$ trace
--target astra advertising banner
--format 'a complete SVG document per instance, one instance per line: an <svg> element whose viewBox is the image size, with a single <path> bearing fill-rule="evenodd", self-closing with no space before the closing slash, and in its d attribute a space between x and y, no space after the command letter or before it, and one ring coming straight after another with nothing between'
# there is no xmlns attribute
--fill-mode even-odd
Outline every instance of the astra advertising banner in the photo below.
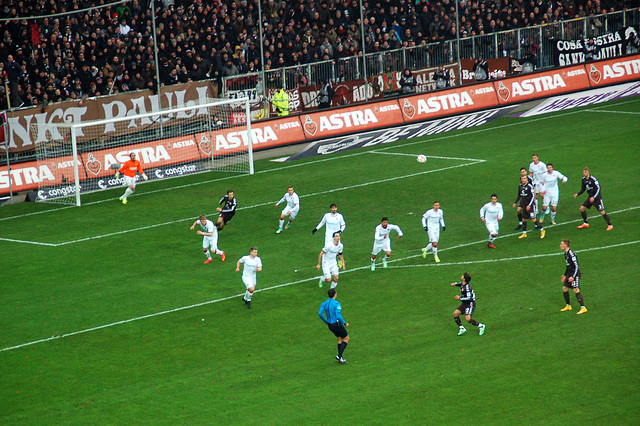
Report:
<svg viewBox="0 0 640 426"><path fill-rule="evenodd" d="M402 115L405 121L418 121L440 117L455 114L460 114L472 111L496 106L496 95L492 83L484 83L476 85L445 90L432 93L427 93L405 98L399 100L402 110Z"/></svg>
<svg viewBox="0 0 640 426"><path fill-rule="evenodd" d="M347 133L369 130L382 127L394 126L403 122L401 111L397 100L390 100L357 106L338 109L332 109L323 111L300 115L306 139L317 139Z"/></svg>
<svg viewBox="0 0 640 426"><path fill-rule="evenodd" d="M635 55L601 62L586 64L590 85L594 87L629 81L629 80L640 79L640 55Z"/></svg>
<svg viewBox="0 0 640 426"><path fill-rule="evenodd" d="M505 104L524 101L543 97L585 89L590 87L584 65L579 66L564 68L556 70L510 78L503 80L493 82L498 98L499 104Z"/></svg>

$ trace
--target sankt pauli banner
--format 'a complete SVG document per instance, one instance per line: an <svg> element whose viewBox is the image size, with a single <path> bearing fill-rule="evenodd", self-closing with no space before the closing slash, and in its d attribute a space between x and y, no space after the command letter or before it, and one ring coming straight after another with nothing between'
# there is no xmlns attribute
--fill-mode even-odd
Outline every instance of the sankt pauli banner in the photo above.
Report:
<svg viewBox="0 0 640 426"><path fill-rule="evenodd" d="M20 152L34 150L35 144L46 140L46 128L41 125L57 123L65 123L116 118L157 111L161 109L176 108L207 103L211 98L213 86L207 81L170 86L161 90L161 96L155 95L149 90L125 93L81 101L73 101L51 104L45 107L37 107L7 112L7 120L9 128L9 152ZM40 125L40 132L32 136L31 125L36 123ZM108 127L97 129L107 136L112 130ZM128 131L135 132L136 127L130 127ZM78 140L82 143L83 139L81 135Z"/></svg>

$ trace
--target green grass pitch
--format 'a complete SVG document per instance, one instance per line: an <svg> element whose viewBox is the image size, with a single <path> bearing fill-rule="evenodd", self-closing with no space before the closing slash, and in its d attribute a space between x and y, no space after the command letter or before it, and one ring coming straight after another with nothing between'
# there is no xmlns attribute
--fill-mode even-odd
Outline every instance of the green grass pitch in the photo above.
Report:
<svg viewBox="0 0 640 426"><path fill-rule="evenodd" d="M86 195L81 208L25 203L0 208L0 250L4 256L0 272L0 424L452 424L460 421L473 424L631 424L640 409L638 394L639 341L640 211L637 183L640 172L640 97L529 119L506 117L482 127L289 163L257 161L255 176L206 174L141 185L125 207L118 200L121 189ZM310 233L333 201L348 222L343 238L347 271L341 272L338 293L351 338L342 366L335 361L336 340L316 316L328 288L318 289L316 263L325 232ZM556 226L548 226L545 240L534 229L526 240L517 239L514 203L520 167L528 167L533 151L570 179L561 187ZM233 189L240 203L236 216L220 234L219 245L228 258L204 265L200 236L188 229L199 214L214 215L216 203L227 189ZM559 278L565 266L558 242L569 237L583 269L582 290L589 313L577 317L577 303L572 293L573 312L559 312L564 305ZM602 185L605 205L615 228L607 233L605 221L592 209L589 230L579 230L581 197L576 201L583 166L589 166ZM467 323L468 334L459 337L452 316L458 291L449 284L469 271L479 304L474 317L488 326L483 337ZM368 270L374 230L383 215L406 233L400 241L392 234L393 261L387 269ZM440 240L440 265L419 252L428 240L419 220L435 199L440 201L447 227ZM240 301L245 289L234 263L255 244L264 263L251 311ZM506 209L495 251L486 248L487 232L477 212L495 191ZM290 229L275 235L281 208L274 205L292 184L301 198L301 212ZM429 157L425 165L415 161L419 153Z"/></svg>

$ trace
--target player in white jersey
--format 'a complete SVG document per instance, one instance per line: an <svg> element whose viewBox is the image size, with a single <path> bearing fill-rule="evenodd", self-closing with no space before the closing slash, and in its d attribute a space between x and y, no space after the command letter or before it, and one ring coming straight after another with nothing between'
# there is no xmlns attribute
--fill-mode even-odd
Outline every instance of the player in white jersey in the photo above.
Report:
<svg viewBox="0 0 640 426"><path fill-rule="evenodd" d="M537 153L532 154L532 155L532 161L529 166L529 174L533 180L534 191L535 201L535 207L537 211L539 211L538 198L538 193L543 198L545 190L544 188L544 184L542 180L542 176L546 171L546 164L540 161Z"/></svg>
<svg viewBox="0 0 640 426"><path fill-rule="evenodd" d="M206 219L206 215L202 214L193 224L189 229L193 231L196 225L200 225L201 229L197 231L197 235L203 235L203 251L207 259L204 263L207 264L212 262L211 253L220 255L222 261L225 261L225 253L217 247L218 239L218 233L216 228L212 221Z"/></svg>
<svg viewBox="0 0 640 426"><path fill-rule="evenodd" d="M533 153L532 156L532 161L529 166L529 174L533 179L534 188L536 194L544 195L544 184L542 178L542 176L547 170L546 164L539 160L539 157L537 153Z"/></svg>
<svg viewBox="0 0 640 426"><path fill-rule="evenodd" d="M489 232L488 245L489 248L496 248L493 243L498 235L499 229L499 221L502 220L504 213L502 204L497 201L499 197L495 194L491 194L491 201L483 206L480 210L480 218L485 223L486 227Z"/></svg>
<svg viewBox="0 0 640 426"><path fill-rule="evenodd" d="M436 200L433 204L433 208L425 212L422 217L422 226L428 234L429 244L422 249L423 258L426 258L428 250L432 249L436 264L440 262L437 252L438 243L440 234L440 227L443 231L446 229L443 214L443 210L440 209L440 203Z"/></svg>
<svg viewBox="0 0 640 426"><path fill-rule="evenodd" d="M289 221L284 229L289 229L292 223L295 219L299 211L300 206L300 202L299 197L294 191L293 186L289 186L286 193L284 195L275 205L277 208L280 203L286 202L286 206L282 211L280 217L279 223L279 227L276 233L281 233L283 229L284 221L285 217L289 215Z"/></svg>
<svg viewBox="0 0 640 426"><path fill-rule="evenodd" d="M325 246L329 245L333 240L333 236L335 232L341 233L345 230L346 226L343 216L339 213L337 213L337 205L334 203L330 205L330 212L325 214L322 219L316 227L312 231L312 235L324 225L325 227Z"/></svg>
<svg viewBox="0 0 640 426"><path fill-rule="evenodd" d="M323 287L323 282L329 283L331 281L331 288L335 288L338 285L339 269L336 257L339 257L342 269L345 270L345 264L343 256L343 245L340 241L342 235L338 232L334 232L332 241L323 248L320 253L318 259L317 269L320 270L322 266L323 275L320 279L319 283L319 287Z"/></svg>
<svg viewBox="0 0 640 426"><path fill-rule="evenodd" d="M262 263L260 257L257 256L258 250L256 247L251 247L249 255L245 255L237 261L236 273L240 271L240 264L244 264L242 278L243 283L245 284L246 290L243 300L245 303L248 309L251 309L251 301L257 282L256 274L262 270Z"/></svg>
<svg viewBox="0 0 640 426"><path fill-rule="evenodd" d="M540 223L542 223L549 207L551 208L550 217L550 221L552 225L555 225L556 210L559 199L559 190L558 179L565 183L569 180L567 177L554 169L552 163L547 163L547 171L544 173L542 178L544 183L545 191L543 198L543 211L540 217Z"/></svg>
<svg viewBox="0 0 640 426"><path fill-rule="evenodd" d="M385 251L385 256L383 259L383 267L387 268L388 264L387 263L391 254L390 233L394 230L397 232L399 240L403 235L401 229L397 225L389 224L388 217L383 217L380 224L376 228L374 236L374 242L371 259L371 270L375 272L375 259L380 251Z"/></svg>

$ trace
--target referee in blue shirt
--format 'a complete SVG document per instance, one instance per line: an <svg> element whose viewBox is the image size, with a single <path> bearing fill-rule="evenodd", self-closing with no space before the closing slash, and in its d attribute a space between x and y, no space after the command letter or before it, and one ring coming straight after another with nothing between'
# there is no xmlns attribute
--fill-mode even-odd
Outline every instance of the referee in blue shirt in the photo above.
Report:
<svg viewBox="0 0 640 426"><path fill-rule="evenodd" d="M343 318L341 314L341 304L336 300L337 292L335 288L328 289L329 298L321 304L318 314L321 320L327 324L329 329L338 339L338 354L335 359L341 364L346 364L346 360L342 357L343 353L347 346L349 339L349 337L346 329L349 325Z"/></svg>

